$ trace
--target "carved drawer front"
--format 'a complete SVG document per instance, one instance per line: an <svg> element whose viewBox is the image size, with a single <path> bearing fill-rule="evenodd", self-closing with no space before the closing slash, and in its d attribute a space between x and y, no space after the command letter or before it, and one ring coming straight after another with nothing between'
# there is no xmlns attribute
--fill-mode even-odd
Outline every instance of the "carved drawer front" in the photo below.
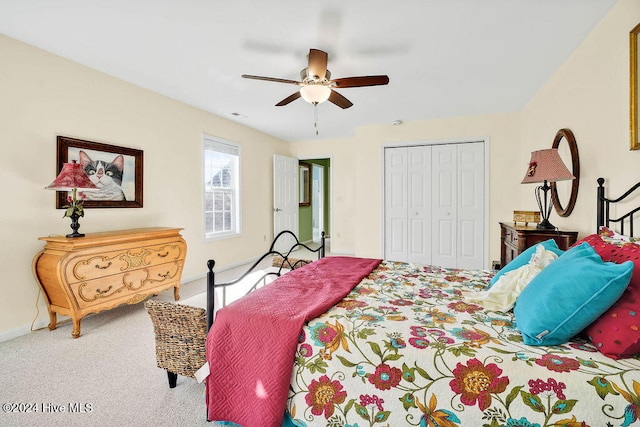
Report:
<svg viewBox="0 0 640 427"><path fill-rule="evenodd" d="M102 277L97 279L79 282L70 285L71 291L79 308L84 308L104 304L107 300L118 304L126 302L132 303L137 301L128 301L140 294L138 298L142 299L157 287L163 289L179 280L182 269L182 261L144 267L110 276Z"/></svg>
<svg viewBox="0 0 640 427"><path fill-rule="evenodd" d="M97 277L109 276L136 269L155 266L161 264L177 260L184 257L184 245L178 242L172 242L164 244L132 249L125 249L97 254L81 256L69 263L66 269L66 276L69 283L73 283L90 280Z"/></svg>

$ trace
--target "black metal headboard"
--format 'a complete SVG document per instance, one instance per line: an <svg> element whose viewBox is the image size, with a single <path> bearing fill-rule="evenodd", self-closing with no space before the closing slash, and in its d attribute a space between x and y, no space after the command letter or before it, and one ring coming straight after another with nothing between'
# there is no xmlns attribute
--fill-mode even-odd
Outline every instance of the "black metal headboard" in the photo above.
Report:
<svg viewBox="0 0 640 427"><path fill-rule="evenodd" d="M640 187L640 182L637 183L619 197L614 199L605 197L604 178L598 178L597 201L597 228L596 232L598 232L601 226L610 227L610 223L619 223L619 232L625 235L634 236L634 214L640 210L640 206L632 209L626 213L621 215L616 218L611 218L610 209L611 204L615 204L624 200ZM628 226L628 230L625 231L625 226Z"/></svg>

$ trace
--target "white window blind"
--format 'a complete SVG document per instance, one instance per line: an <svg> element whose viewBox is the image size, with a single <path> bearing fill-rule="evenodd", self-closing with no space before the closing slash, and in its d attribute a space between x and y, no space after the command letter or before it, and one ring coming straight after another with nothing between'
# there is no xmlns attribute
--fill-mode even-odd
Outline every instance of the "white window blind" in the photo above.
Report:
<svg viewBox="0 0 640 427"><path fill-rule="evenodd" d="M204 168L204 211L205 237L223 237L240 233L239 199L240 201L239 168L240 151L238 145L230 142L220 140L210 136L205 136L203 140Z"/></svg>

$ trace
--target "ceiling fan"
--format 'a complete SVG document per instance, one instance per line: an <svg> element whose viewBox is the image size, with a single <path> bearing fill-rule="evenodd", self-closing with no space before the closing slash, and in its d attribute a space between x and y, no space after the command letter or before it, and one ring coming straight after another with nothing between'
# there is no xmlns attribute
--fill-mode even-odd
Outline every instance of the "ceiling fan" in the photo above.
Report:
<svg viewBox="0 0 640 427"><path fill-rule="evenodd" d="M343 96L334 90L343 88L384 85L389 84L389 77L386 75L362 76L331 79L331 72L327 69L328 55L326 52L316 49L310 49L308 56L308 65L300 73L301 81L243 74L243 78L285 83L300 86L299 90L276 104L276 106L284 106L301 97L308 102L314 105L328 101L344 109L351 107L353 103Z"/></svg>

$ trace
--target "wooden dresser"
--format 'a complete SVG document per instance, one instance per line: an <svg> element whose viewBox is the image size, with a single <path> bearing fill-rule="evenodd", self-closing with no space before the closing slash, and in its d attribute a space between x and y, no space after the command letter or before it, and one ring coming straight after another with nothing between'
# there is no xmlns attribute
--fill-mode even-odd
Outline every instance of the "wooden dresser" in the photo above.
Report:
<svg viewBox="0 0 640 427"><path fill-rule="evenodd" d="M35 256L33 263L34 273L44 292L50 317L49 330L55 330L57 323L57 313L71 317L73 321L72 338L80 337L80 321L85 315L113 308L119 305L139 303L151 294L156 294L169 288L174 287L174 299L178 301L181 276L186 255L186 243L180 234L181 228L143 228L127 230L95 233L87 233L85 237L69 238L62 236L40 237L45 243L44 249Z"/></svg>
<svg viewBox="0 0 640 427"><path fill-rule="evenodd" d="M550 239L554 239L560 249L566 250L577 241L578 231L546 230L539 230L534 226L514 225L514 223L505 223L501 222L501 266L503 267L528 248L540 242Z"/></svg>

